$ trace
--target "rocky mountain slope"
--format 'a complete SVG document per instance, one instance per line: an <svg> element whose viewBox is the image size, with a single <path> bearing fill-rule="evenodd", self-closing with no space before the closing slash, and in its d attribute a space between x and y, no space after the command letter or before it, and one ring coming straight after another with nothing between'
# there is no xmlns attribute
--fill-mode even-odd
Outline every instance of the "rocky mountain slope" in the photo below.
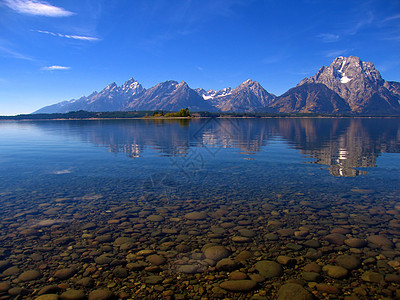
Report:
<svg viewBox="0 0 400 300"><path fill-rule="evenodd" d="M304 79L295 87L278 97L268 92L257 82L249 79L244 82L234 89L226 88L218 91L212 90L206 91L201 88L191 89L186 82L165 81L147 90L132 78L119 87L114 83L109 85L100 92L95 92L90 95L77 99L62 102L39 109L36 113L61 113L79 110L95 111L152 110L176 111L187 107L191 111L250 112L262 112L267 111L285 113L331 113L400 114L400 82L385 81L371 62L364 62L354 56L336 58L328 67L323 67L313 76Z"/></svg>
<svg viewBox="0 0 400 300"><path fill-rule="evenodd" d="M338 57L327 67L323 67L313 76L302 80L298 86L308 83L322 83L335 92L347 102L354 113L383 113L400 112L399 95L399 83L387 82L382 78L379 72L371 62L362 62L359 57L352 56L347 57Z"/></svg>

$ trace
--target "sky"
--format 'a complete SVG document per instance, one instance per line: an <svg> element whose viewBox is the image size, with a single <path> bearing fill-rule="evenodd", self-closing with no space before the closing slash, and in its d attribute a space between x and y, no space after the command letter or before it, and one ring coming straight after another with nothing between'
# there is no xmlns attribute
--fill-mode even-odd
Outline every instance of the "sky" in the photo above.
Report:
<svg viewBox="0 0 400 300"><path fill-rule="evenodd" d="M374 63L384 79L392 81L400 81L400 0L334 0L286 0L46 0L0 0L0 115L12 115L32 112L44 106L80 97L102 89L107 85L115 81L119 86L132 77L147 89L165 80L186 81L191 88L220 89L227 87L234 88L247 79L258 81L269 92L279 96L295 85L302 79L313 75L323 66L329 65L335 57L353 55Z"/></svg>

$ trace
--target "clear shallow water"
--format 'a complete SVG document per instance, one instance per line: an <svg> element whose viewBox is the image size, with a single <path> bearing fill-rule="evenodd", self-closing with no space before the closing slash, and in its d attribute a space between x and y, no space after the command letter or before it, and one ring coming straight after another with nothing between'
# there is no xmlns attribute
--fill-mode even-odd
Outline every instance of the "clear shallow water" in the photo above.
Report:
<svg viewBox="0 0 400 300"><path fill-rule="evenodd" d="M0 194L1 216L0 259L9 259L22 270L33 267L28 263L30 255L39 251L44 259L35 263L42 275L41 281L28 283L26 288L41 288L57 269L70 266L63 257L73 257L70 263L75 269L85 269L85 263L96 268L95 257L103 253L110 253L124 260L128 253L150 248L169 259L156 274L166 277L182 278L179 266L189 262L199 266L197 273L210 272L204 262L186 260L174 251L175 245L188 244L193 253L201 252L202 247L213 241L228 248L232 257L246 249L258 254L257 259L244 265L247 273L260 258L274 260L278 254L306 257L308 249L302 245L308 240L317 240L330 249L320 259L325 263L341 253L356 253L362 260L378 254L373 243L358 252L327 240L326 236L339 227L347 237L364 239L371 235L385 235L395 245L399 240L400 206L396 206L400 199L400 119L204 119L199 120L137 120L0 122ZM339 284L343 295L353 293L351 283L360 282L361 271L338 282L326 275L325 284ZM113 241L122 235L136 239L135 245L122 251L116 250ZM257 286L256 295L275 295L279 285L267 288L272 282L265 281ZM299 236L279 234L279 240L267 240L265 234L277 234L280 229L306 232ZM247 241L238 243L232 240L244 228L257 233ZM184 216L192 211L204 211L208 218L193 223ZM164 220L156 226L145 218L150 214L162 215ZM64 236L70 236L68 252L55 241ZM301 278L301 273L285 272L280 283L292 277ZM178 283L171 284L177 293L192 298L196 293L188 294L180 289ZM96 237L105 234L112 236L111 240L99 245ZM105 287L113 275L96 275ZM119 280L113 288L115 293L119 293L127 281ZM234 223L221 234L215 234L214 227L223 228L225 223ZM299 250L287 249L287 243L295 243L303 247ZM364 287L370 297L377 286ZM172 248L167 251L159 245L170 242ZM400 251L386 260L400 260ZM83 229L89 222L94 222L96 226ZM302 257L299 270L308 262ZM89 276L82 270L75 277ZM142 279L151 274L140 270ZM130 271L129 276L138 277L138 272ZM19 274L2 277L13 280ZM40 252L43 247L52 247L45 253ZM145 297L154 291L138 293ZM377 271L378 265L372 264L371 270ZM397 274L398 269L383 272ZM77 252L86 258L74 257ZM112 272L115 266L109 266L108 270ZM82 233L90 235L83 238ZM135 290L131 287L128 294Z"/></svg>

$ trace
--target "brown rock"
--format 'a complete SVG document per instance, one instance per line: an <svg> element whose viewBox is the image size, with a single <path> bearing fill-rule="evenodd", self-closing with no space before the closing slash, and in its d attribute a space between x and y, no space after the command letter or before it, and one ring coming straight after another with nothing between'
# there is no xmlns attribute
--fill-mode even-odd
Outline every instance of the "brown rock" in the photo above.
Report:
<svg viewBox="0 0 400 300"><path fill-rule="evenodd" d="M258 283L252 280L228 280L230 281L226 281L220 284L220 287L223 289L231 291L238 291L236 292L245 291L249 291L253 289L254 289L257 284Z"/></svg>

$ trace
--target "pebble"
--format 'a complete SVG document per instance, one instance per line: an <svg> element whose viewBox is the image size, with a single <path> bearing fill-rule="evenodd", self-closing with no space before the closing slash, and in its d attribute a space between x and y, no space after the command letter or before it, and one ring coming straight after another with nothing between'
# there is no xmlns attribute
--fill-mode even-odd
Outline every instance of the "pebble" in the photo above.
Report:
<svg viewBox="0 0 400 300"><path fill-rule="evenodd" d="M234 260L229 258L225 258L218 261L218 263L216 265L216 269L219 271L225 271L230 272L239 269L242 265L241 263L236 260Z"/></svg>
<svg viewBox="0 0 400 300"><path fill-rule="evenodd" d="M301 273L302 278L307 281L315 282L319 282L323 280L322 276L318 273L312 272L305 272Z"/></svg>
<svg viewBox="0 0 400 300"><path fill-rule="evenodd" d="M393 248L394 245L392 241L391 241L387 238L385 236L379 235L372 235L367 237L367 241L368 241L381 247L384 247Z"/></svg>
<svg viewBox="0 0 400 300"><path fill-rule="evenodd" d="M104 288L99 288L101 289L97 289L90 292L89 295L88 300L111 300L115 298L115 296L111 290Z"/></svg>
<svg viewBox="0 0 400 300"><path fill-rule="evenodd" d="M361 279L365 281L370 282L378 283L384 280L384 278L382 274L372 271L366 271L361 275Z"/></svg>
<svg viewBox="0 0 400 300"><path fill-rule="evenodd" d="M283 285L282 285L279 290L277 296L277 300L313 300L314 296L300 285L295 283L288 283Z"/></svg>
<svg viewBox="0 0 400 300"><path fill-rule="evenodd" d="M0 292L5 292L9 290L11 286L11 283L8 281L4 281L0 282Z"/></svg>
<svg viewBox="0 0 400 300"><path fill-rule="evenodd" d="M204 212L189 212L191 213L187 213L184 217L189 220L203 220L207 218L207 214Z"/></svg>
<svg viewBox="0 0 400 300"><path fill-rule="evenodd" d="M365 240L357 238L350 238L345 240L344 239L344 243L348 246L354 248L362 248L366 246L367 244L367 242Z"/></svg>
<svg viewBox="0 0 400 300"><path fill-rule="evenodd" d="M277 263L273 261L260 261L255 264L255 269L258 271L261 276L267 279L269 278L278 277L282 275L283 274L283 270L280 264Z"/></svg>
<svg viewBox="0 0 400 300"><path fill-rule="evenodd" d="M340 266L327 265L323 267L323 271L327 273L328 276L332 278L339 279L346 277L348 273L348 270Z"/></svg>
<svg viewBox="0 0 400 300"><path fill-rule="evenodd" d="M258 283L252 280L230 280L228 281L222 282L219 286L223 289L231 291L239 291L237 292L244 291L249 291L255 288L257 284Z"/></svg>
<svg viewBox="0 0 400 300"><path fill-rule="evenodd" d="M212 246L210 247L209 247L204 250L204 254L206 258L211 259L215 261L218 261L229 256L229 251L223 246Z"/></svg>
<svg viewBox="0 0 400 300"><path fill-rule="evenodd" d="M337 257L336 258L335 260L337 264L349 270L357 269L361 264L361 260L357 257L353 255L341 255Z"/></svg>
<svg viewBox="0 0 400 300"><path fill-rule="evenodd" d="M60 299L63 300L84 300L86 297L84 291L80 290L71 289L64 292L60 295Z"/></svg>
<svg viewBox="0 0 400 300"><path fill-rule="evenodd" d="M64 268L66 269L61 269L56 271L54 275L54 277L61 280L65 280L70 278L75 274L75 270L71 268Z"/></svg>
<svg viewBox="0 0 400 300"><path fill-rule="evenodd" d="M28 270L19 275L18 279L24 282L35 280L41 277L41 275L39 271L35 270Z"/></svg>
<svg viewBox="0 0 400 300"><path fill-rule="evenodd" d="M196 265L181 265L177 267L177 271L180 273L184 273L189 274L197 273L197 270L200 268Z"/></svg>
<svg viewBox="0 0 400 300"><path fill-rule="evenodd" d="M57 300L59 299L59 295L55 294L43 294L45 295L41 295L35 298L35 300Z"/></svg>
<svg viewBox="0 0 400 300"><path fill-rule="evenodd" d="M165 218L163 216L159 215L151 215L147 217L146 220L153 222L161 222L165 220Z"/></svg>
<svg viewBox="0 0 400 300"><path fill-rule="evenodd" d="M325 293L332 294L339 294L340 292L338 288L334 286L326 284L321 284L323 283L316 285L317 290Z"/></svg>
<svg viewBox="0 0 400 300"><path fill-rule="evenodd" d="M345 240L348 239L343 234L337 233L332 233L328 235L324 238L329 242L333 244L342 245L343 245Z"/></svg>
<svg viewBox="0 0 400 300"><path fill-rule="evenodd" d="M165 258L161 256L156 254L153 254L146 257L146 260L152 264L157 266L165 264L166 260Z"/></svg>

